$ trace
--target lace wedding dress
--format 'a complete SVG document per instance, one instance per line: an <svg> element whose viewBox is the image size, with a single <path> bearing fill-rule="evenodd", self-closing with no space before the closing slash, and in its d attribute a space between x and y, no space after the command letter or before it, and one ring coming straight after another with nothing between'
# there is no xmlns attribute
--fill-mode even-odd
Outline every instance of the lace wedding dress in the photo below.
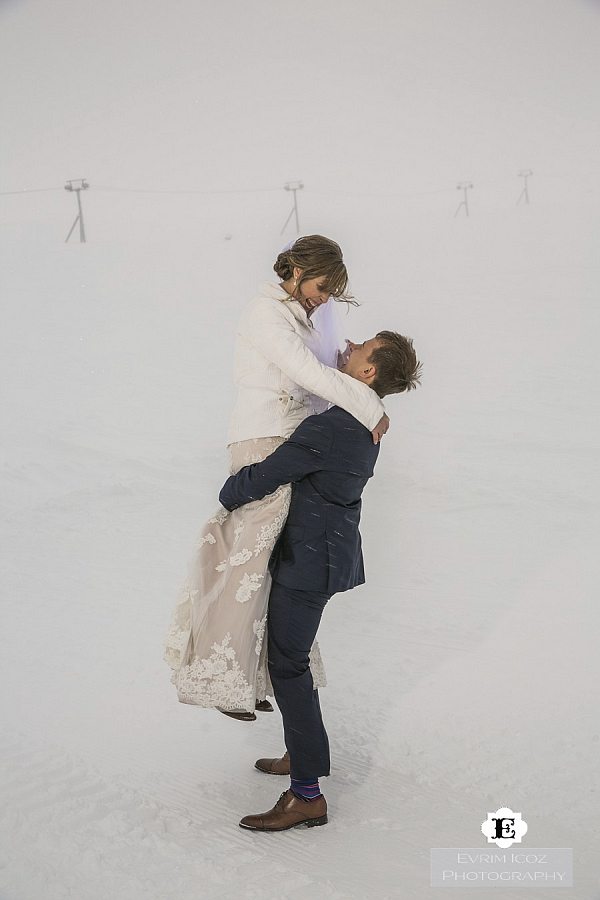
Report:
<svg viewBox="0 0 600 900"><path fill-rule="evenodd" d="M201 530L185 582L176 603L167 637L164 658L171 668L171 682L175 685L179 701L207 708L216 707L254 712L256 701L274 695L268 672L266 627L271 578L268 568L269 558L287 517L292 488L288 484L262 500L252 502L230 512L221 507ZM335 304L331 301L314 312L314 331L305 335L306 343L324 364L335 368L339 343ZM284 437L261 437L230 443L230 474L236 474L243 466L262 461L283 442ZM310 652L310 667L315 688L326 686L326 676L317 641Z"/></svg>
<svg viewBox="0 0 600 900"><path fill-rule="evenodd" d="M186 582L176 605L167 638L164 659L172 669L171 680L176 688L179 701L199 706L253 711L257 701L273 695L267 664L266 625L271 578L268 568L268 560L287 517L292 487L286 484L264 499L252 502L230 512L221 507L202 529ZM282 437L266 437L230 444L230 474L236 474L243 466L262 461L284 441ZM325 686L326 678L317 641L310 654L310 666L315 688Z"/></svg>

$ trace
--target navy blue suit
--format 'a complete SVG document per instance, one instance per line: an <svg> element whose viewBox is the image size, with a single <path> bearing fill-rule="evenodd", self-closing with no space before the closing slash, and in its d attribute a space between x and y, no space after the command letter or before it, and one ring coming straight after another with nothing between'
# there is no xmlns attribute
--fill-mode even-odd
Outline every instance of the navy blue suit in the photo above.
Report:
<svg viewBox="0 0 600 900"><path fill-rule="evenodd" d="M360 531L361 493L373 472L380 448L373 443L371 433L349 413L338 407L333 407L324 413L307 418L282 445L263 461L243 468L225 482L219 497L221 504L230 510L274 492L281 485L292 483L292 495L287 521L271 556L270 567L273 583L270 595L267 628L269 672L278 705L282 714L286 746L289 752L292 778L313 780L330 773L329 741L322 721L318 693L314 688L309 665L309 653L315 638L323 610L332 594L348 590L365 581Z"/></svg>
<svg viewBox="0 0 600 900"><path fill-rule="evenodd" d="M225 482L219 497L221 504L230 510L274 492L281 485L293 483L291 503L286 524L271 559L271 572L274 581L292 588L332 594L347 590L365 582L360 531L361 494L374 469L380 446L373 444L371 433L349 413L337 406L321 414L308 417L281 446L262 462L245 467Z"/></svg>

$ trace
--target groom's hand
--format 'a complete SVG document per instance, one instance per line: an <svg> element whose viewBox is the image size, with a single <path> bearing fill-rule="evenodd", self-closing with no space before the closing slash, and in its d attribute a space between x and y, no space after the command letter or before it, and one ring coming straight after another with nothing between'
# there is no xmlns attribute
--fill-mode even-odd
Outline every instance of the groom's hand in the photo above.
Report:
<svg viewBox="0 0 600 900"><path fill-rule="evenodd" d="M388 431L390 420L386 413L385 413L376 426L372 431L373 443L378 444L382 436Z"/></svg>

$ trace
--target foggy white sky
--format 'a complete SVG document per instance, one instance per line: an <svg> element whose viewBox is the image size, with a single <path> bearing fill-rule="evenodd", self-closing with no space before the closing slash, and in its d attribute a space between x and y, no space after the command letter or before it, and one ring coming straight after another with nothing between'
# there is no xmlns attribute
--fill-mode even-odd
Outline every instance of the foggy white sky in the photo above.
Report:
<svg viewBox="0 0 600 900"><path fill-rule="evenodd" d="M290 178L303 178L308 186L323 190L425 190L452 186L459 177L493 181L531 165L537 176L575 176L588 188L600 184L599 144L600 4L584 0L374 0L353 3L324 0L209 0L134 0L93 3L80 0L13 0L0 3L0 74L2 79L0 191L63 185L65 179L84 176L97 186L231 188L277 187Z"/></svg>

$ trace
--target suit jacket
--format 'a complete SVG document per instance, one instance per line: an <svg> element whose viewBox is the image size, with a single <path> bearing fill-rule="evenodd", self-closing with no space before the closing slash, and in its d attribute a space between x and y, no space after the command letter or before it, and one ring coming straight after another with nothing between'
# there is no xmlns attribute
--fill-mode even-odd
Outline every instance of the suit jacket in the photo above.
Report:
<svg viewBox="0 0 600 900"><path fill-rule="evenodd" d="M220 502L229 511L272 493L281 485L292 483L292 494L288 518L271 557L270 570L274 580L291 588L332 594L348 590L365 581L360 531L361 495L368 479L372 477L380 446L373 444L371 432L346 411L335 406L325 412L306 418L286 441L262 462L245 467L226 481L219 495Z"/></svg>

